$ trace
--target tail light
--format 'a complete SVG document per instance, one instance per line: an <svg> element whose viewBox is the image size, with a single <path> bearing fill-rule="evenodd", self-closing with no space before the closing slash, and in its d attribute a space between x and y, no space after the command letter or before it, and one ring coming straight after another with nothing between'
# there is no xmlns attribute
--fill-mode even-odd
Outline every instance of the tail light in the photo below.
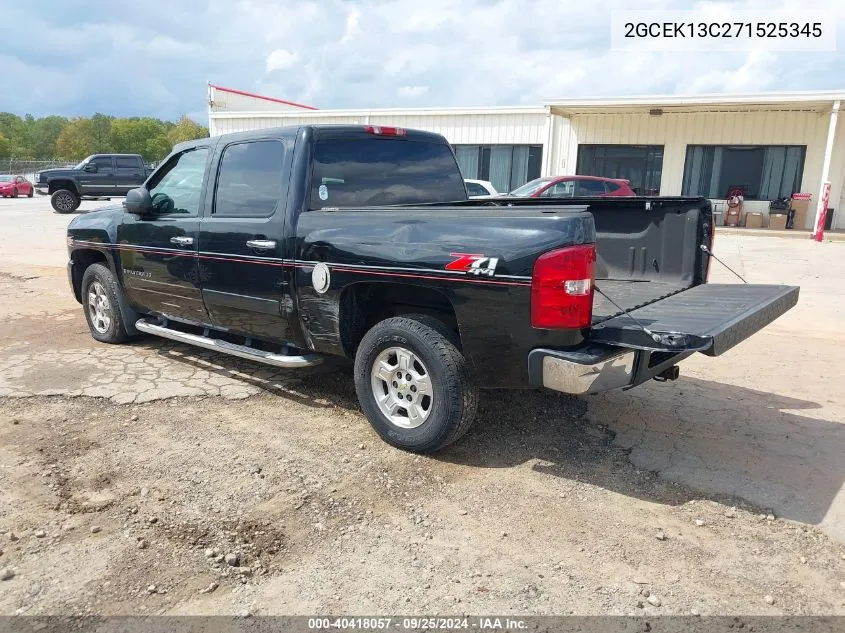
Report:
<svg viewBox="0 0 845 633"><path fill-rule="evenodd" d="M574 246L556 250L545 253L536 260L533 271L531 295L531 317L532 327L546 329L578 329L590 327L591 323L594 291L594 266L596 259L595 244Z"/></svg>
<svg viewBox="0 0 845 633"><path fill-rule="evenodd" d="M370 134L386 136L407 136L407 130L403 128L386 126L365 126L365 131Z"/></svg>

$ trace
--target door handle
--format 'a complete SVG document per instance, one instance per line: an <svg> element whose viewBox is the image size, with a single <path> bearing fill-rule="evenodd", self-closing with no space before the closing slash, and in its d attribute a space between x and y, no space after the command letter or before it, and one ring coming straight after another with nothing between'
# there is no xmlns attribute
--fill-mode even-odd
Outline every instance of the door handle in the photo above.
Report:
<svg viewBox="0 0 845 633"><path fill-rule="evenodd" d="M191 237L171 237L169 242L176 244L180 246L188 246L194 244L194 239Z"/></svg>
<svg viewBox="0 0 845 633"><path fill-rule="evenodd" d="M249 240L245 242L248 247L260 250L266 250L275 248L277 244L275 240L268 240L259 239L255 240Z"/></svg>

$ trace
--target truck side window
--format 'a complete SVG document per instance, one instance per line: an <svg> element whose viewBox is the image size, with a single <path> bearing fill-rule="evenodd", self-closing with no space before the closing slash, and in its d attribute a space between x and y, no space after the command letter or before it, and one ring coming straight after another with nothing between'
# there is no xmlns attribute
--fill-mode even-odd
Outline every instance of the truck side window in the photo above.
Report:
<svg viewBox="0 0 845 633"><path fill-rule="evenodd" d="M96 165L98 174L112 174L113 172L112 158L110 157L96 157L90 160L89 164Z"/></svg>
<svg viewBox="0 0 845 633"><path fill-rule="evenodd" d="M198 216L200 198L203 188L203 182L208 151L207 147L202 147L185 151L170 161L161 171L157 172L150 184L150 192L155 210L157 214L178 214L188 216Z"/></svg>
<svg viewBox="0 0 845 633"><path fill-rule="evenodd" d="M268 217L272 215L279 204L283 188L284 145L277 140L261 140L230 144L224 149L219 165L213 215L217 216L232 217Z"/></svg>

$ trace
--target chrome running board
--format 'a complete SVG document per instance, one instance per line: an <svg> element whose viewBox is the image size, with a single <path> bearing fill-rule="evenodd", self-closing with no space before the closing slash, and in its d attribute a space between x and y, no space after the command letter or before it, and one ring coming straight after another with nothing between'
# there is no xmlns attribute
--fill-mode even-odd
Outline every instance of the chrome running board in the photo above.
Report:
<svg viewBox="0 0 845 633"><path fill-rule="evenodd" d="M166 327L150 323L143 319L139 319L135 325L138 331L214 351L278 367L289 368L299 368L317 365L323 362L323 357L317 354L297 355L284 355L260 350L232 343L226 341L183 332Z"/></svg>

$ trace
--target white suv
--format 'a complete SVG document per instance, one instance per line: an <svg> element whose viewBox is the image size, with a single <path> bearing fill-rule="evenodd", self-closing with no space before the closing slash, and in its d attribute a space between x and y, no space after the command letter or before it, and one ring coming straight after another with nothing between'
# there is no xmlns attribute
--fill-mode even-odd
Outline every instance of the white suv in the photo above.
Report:
<svg viewBox="0 0 845 633"><path fill-rule="evenodd" d="M466 190L469 198L483 198L494 197L500 195L493 186L491 182L487 181L470 179L465 179Z"/></svg>

